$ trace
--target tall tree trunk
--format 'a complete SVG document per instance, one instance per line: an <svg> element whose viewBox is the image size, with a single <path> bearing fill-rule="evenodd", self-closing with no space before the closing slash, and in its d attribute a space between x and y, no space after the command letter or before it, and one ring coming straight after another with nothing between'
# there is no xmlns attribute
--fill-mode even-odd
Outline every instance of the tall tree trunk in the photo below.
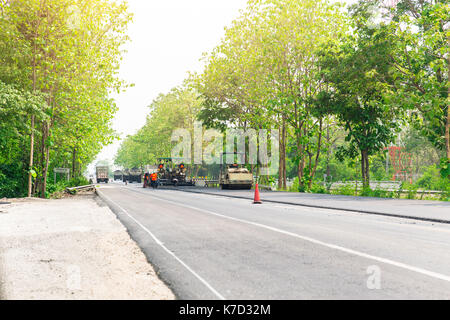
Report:
<svg viewBox="0 0 450 320"><path fill-rule="evenodd" d="M303 179L305 162L304 159L304 147L301 143L302 134L301 133L297 133L297 153L298 161L297 174L299 181L299 186L303 188Z"/></svg>
<svg viewBox="0 0 450 320"><path fill-rule="evenodd" d="M28 183L28 197L32 197L32 189L33 185L32 176L31 170L33 169L34 149L34 127L35 117L33 114L31 117L31 125L30 144L30 157L29 164Z"/></svg>
<svg viewBox="0 0 450 320"><path fill-rule="evenodd" d="M321 118L320 122L319 133L317 149L314 166L310 175L309 188L313 187L312 186L313 179L316 173L320 155L321 151L322 139L322 134L323 122Z"/></svg>
<svg viewBox="0 0 450 320"><path fill-rule="evenodd" d="M450 162L450 106L448 103L447 106L447 117L446 122L445 133L446 149L447 161ZM450 55L447 59L447 61L448 81L450 81ZM450 97L450 86L449 84L447 88L448 92L448 97ZM448 45L450 45L450 37L448 37L447 40ZM450 175L448 175L448 179L450 180Z"/></svg>
<svg viewBox="0 0 450 320"><path fill-rule="evenodd" d="M287 169L286 164L287 144L287 131L286 122L284 118L283 123L283 140L284 144L283 153L283 161L282 166L283 164L283 169L282 186L285 191L287 187Z"/></svg>
<svg viewBox="0 0 450 320"><path fill-rule="evenodd" d="M303 130L299 129L299 133L297 135L297 144L299 161L298 168L299 185L303 190L304 188L304 182L303 182L305 167L306 163L305 158L306 147L301 142L303 135L302 131ZM304 128L303 131L306 136L306 128Z"/></svg>
<svg viewBox="0 0 450 320"><path fill-rule="evenodd" d="M361 170L363 187L365 188L370 186L369 170L369 166L368 151L366 150L361 150Z"/></svg>
<svg viewBox="0 0 450 320"><path fill-rule="evenodd" d="M28 186L28 197L30 197L34 194L33 187L33 182L31 170L33 169L34 153L34 134L35 120L35 116L33 113L31 116L31 121L30 144L30 158L29 163ZM34 40L33 51L32 77L33 95L36 91L36 83L37 79L36 68L36 53L37 49L36 40ZM37 38L37 35L35 35L35 38Z"/></svg>
<svg viewBox="0 0 450 320"><path fill-rule="evenodd" d="M49 123L44 121L43 126L43 135L42 144L43 142L42 151L42 175L41 194L41 198L45 198L46 189L49 163L49 155L50 147L49 147L47 139L49 138Z"/></svg>
<svg viewBox="0 0 450 320"><path fill-rule="evenodd" d="M369 158L368 151L366 154L366 163L365 167L366 171L366 187L370 187L370 173Z"/></svg>
<svg viewBox="0 0 450 320"><path fill-rule="evenodd" d="M283 143L282 132L282 128L280 125L279 130L279 148L280 154L279 159L278 178L278 188L279 190L282 189L283 170L282 164L283 162L283 155L282 157L283 151Z"/></svg>
<svg viewBox="0 0 450 320"><path fill-rule="evenodd" d="M46 160L46 134L45 130L46 124L42 122L42 132L41 151L41 160L40 164L41 168L41 175L40 188L40 196L41 198L45 198L45 194L46 186L44 186L44 178L46 175L46 173L44 169Z"/></svg>
<svg viewBox="0 0 450 320"><path fill-rule="evenodd" d="M450 161L450 105L447 104L447 115L445 132L446 146L447 161ZM448 79L450 79L450 56L447 61L448 65ZM450 97L450 84L447 89L448 91L448 97ZM448 44L450 44L450 39L449 37ZM450 175L448 177L450 180Z"/></svg>
<svg viewBox="0 0 450 320"><path fill-rule="evenodd" d="M73 148L72 161L72 178L75 178L76 172L76 157L77 151L76 147Z"/></svg>
<svg viewBox="0 0 450 320"><path fill-rule="evenodd" d="M326 136L328 148L327 149L327 159L326 172L327 178L325 182L329 182L330 177L331 173L330 168L331 148L330 141L330 128L329 121L327 121L327 138Z"/></svg>
<svg viewBox="0 0 450 320"><path fill-rule="evenodd" d="M365 177L365 164L364 151L361 151L361 173L363 185L364 185ZM356 179L356 184L357 182L357 177Z"/></svg>
<svg viewBox="0 0 450 320"><path fill-rule="evenodd" d="M279 169L278 188L281 189L285 190L286 188L286 123L284 117L283 118L282 124L279 130L279 137L280 145L279 152L280 150L279 163Z"/></svg>

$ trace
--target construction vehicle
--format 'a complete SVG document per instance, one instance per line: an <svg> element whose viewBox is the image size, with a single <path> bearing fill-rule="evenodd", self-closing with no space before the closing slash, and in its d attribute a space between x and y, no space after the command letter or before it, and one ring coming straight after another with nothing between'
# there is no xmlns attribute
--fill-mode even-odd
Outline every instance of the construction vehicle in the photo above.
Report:
<svg viewBox="0 0 450 320"><path fill-rule="evenodd" d="M220 172L219 179L219 184L222 189L241 189L250 190L253 185L253 174L246 168L242 165L237 164L238 161L232 164L228 164L224 163L224 155L233 154L234 157L244 155L239 153L223 153L222 155Z"/></svg>
<svg viewBox="0 0 450 320"><path fill-rule="evenodd" d="M122 181L125 182L129 181L129 171L128 169L124 169L122 173L123 173L122 177Z"/></svg>
<svg viewBox="0 0 450 320"><path fill-rule="evenodd" d="M105 183L109 183L109 167L107 166L97 166L96 169L96 177L97 183L101 183L103 182Z"/></svg>
<svg viewBox="0 0 450 320"><path fill-rule="evenodd" d="M123 177L122 181L124 182L128 182L132 183L134 182L141 183L142 181L142 170L141 170L137 168L132 168L134 169L125 169L123 172Z"/></svg>
<svg viewBox="0 0 450 320"><path fill-rule="evenodd" d="M132 183L133 182L141 183L142 181L142 170L137 168L129 169L128 182Z"/></svg>
<svg viewBox="0 0 450 320"><path fill-rule="evenodd" d="M181 163L177 165L173 162L178 162L182 158L158 158L159 163L158 168L158 176L160 185L183 186L192 186L195 184L192 180L187 178L187 169L185 164Z"/></svg>
<svg viewBox="0 0 450 320"><path fill-rule="evenodd" d="M119 180L123 180L123 172L121 170L117 170L115 171L114 172L114 181Z"/></svg>

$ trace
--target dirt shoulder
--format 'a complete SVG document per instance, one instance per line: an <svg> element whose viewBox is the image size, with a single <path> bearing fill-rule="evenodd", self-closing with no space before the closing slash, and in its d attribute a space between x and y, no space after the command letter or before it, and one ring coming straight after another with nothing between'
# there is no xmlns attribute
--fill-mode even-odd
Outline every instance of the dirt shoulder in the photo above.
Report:
<svg viewBox="0 0 450 320"><path fill-rule="evenodd" d="M113 213L92 195L85 195L59 200L12 200L11 204L0 206L0 298L5 299L155 299L159 300L174 299L174 295L166 285L160 280L140 249L130 237L126 230Z"/></svg>

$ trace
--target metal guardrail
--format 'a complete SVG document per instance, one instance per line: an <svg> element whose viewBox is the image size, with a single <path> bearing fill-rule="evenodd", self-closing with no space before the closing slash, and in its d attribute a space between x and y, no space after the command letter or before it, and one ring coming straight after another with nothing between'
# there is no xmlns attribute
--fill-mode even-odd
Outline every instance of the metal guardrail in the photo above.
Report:
<svg viewBox="0 0 450 320"><path fill-rule="evenodd" d="M403 194L406 193L413 192L419 194L435 194L439 195L444 193L443 191L431 190L413 190L403 189L401 190L397 189L401 186L401 182L397 181L374 181L370 183L371 189L375 190L377 189L388 192L399 192ZM356 181L358 182L353 181L343 182L339 181L337 182L333 182L329 188L330 191L334 191L344 186L350 186L355 189L357 184L359 190L362 188L362 181ZM327 187L327 184L321 183L326 187Z"/></svg>
<svg viewBox="0 0 450 320"><path fill-rule="evenodd" d="M94 184L91 185L81 186L69 188L66 188L66 191L71 194L74 194L78 192L79 191L83 191L94 190L94 192L96 188Z"/></svg>

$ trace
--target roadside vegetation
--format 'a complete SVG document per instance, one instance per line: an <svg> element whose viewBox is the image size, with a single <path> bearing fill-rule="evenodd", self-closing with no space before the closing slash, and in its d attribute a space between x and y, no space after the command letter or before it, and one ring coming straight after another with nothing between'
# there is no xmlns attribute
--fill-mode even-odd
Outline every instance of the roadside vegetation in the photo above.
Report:
<svg viewBox="0 0 450 320"><path fill-rule="evenodd" d="M251 0L241 15L226 29L224 37L214 50L203 55L204 71L199 74L191 74L182 86L157 98L151 106L147 124L135 135L125 140L116 158L116 164L126 167L141 167L155 162L158 156L169 156L173 145L170 140L171 130L179 127L192 128L193 119L201 120L206 128L215 128L225 132L226 128L235 127L258 129L267 128L279 131L280 155L279 172L276 177L260 177L262 183L271 184L276 180L280 190L392 197L405 196L396 191L370 190L370 181L391 181L395 172L387 150L388 146L400 146L405 155L403 166L409 167L408 178L404 173L402 189L409 189L408 198L427 198L415 192L420 189L442 191L441 200L448 199L450 172L450 139L449 80L450 66L448 41L449 37L450 12L447 1L399 0L396 6L388 6L392 1L361 1L347 8L340 4L322 0ZM327 185L337 181L360 181L359 192L345 185L334 191L327 190ZM196 174L213 177L215 173L207 166L196 169ZM288 186L287 180L293 180L293 185Z"/></svg>
<svg viewBox="0 0 450 320"><path fill-rule="evenodd" d="M123 53L121 47L128 39L126 30L131 18L125 2L104 0L0 0L0 197L47 196L62 188L62 183L56 184L52 183L54 168L70 168L72 182L83 180L82 174L89 163L93 161L104 145L111 143L117 136L111 127L111 121L116 112L116 106L109 94L114 91L119 92L127 86L118 77L119 64Z"/></svg>

